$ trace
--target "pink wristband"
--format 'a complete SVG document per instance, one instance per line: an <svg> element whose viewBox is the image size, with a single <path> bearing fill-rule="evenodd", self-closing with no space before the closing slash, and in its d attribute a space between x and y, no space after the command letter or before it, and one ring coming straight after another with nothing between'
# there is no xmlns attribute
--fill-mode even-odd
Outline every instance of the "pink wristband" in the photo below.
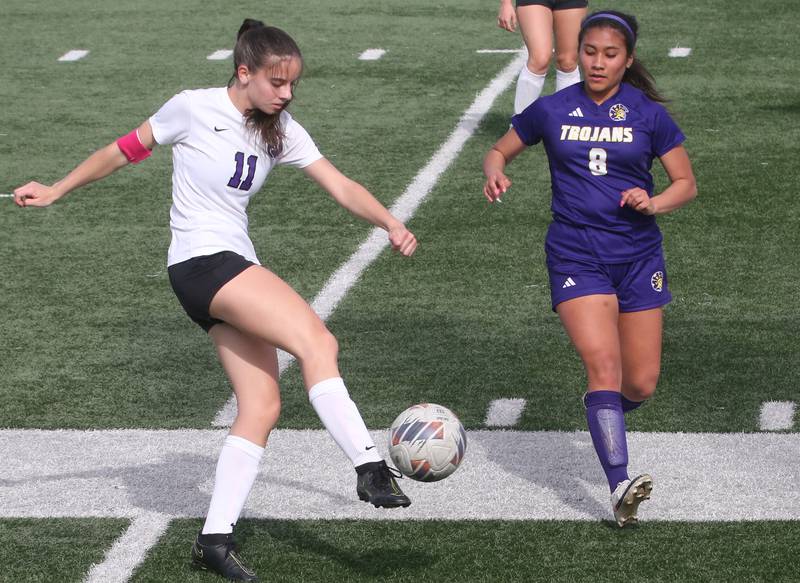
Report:
<svg viewBox="0 0 800 583"><path fill-rule="evenodd" d="M138 135L138 130L133 130L128 134L118 139L116 143L129 162L135 164L144 160L152 154L152 151L143 145Z"/></svg>

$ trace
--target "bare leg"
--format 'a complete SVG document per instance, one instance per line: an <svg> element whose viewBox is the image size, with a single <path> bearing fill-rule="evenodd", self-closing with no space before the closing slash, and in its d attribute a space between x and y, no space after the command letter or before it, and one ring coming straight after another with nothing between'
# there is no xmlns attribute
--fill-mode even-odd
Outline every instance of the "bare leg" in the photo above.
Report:
<svg viewBox="0 0 800 583"><path fill-rule="evenodd" d="M557 306L557 311L564 327L584 364L588 379L588 391L605 390L620 391L622 378L622 373L618 321L619 315L616 295L589 295L563 302Z"/></svg>
<svg viewBox="0 0 800 583"><path fill-rule="evenodd" d="M382 460L357 408L340 376L337 360L338 348L336 340L320 319L299 295L276 275L261 266L252 266L230 281L218 291L211 303L210 313L238 331L270 345L280 347L294 355L299 363L312 406L335 441L355 466ZM252 414L248 411L238 427L251 427L251 416L257 420L272 415L277 419L277 407L272 413L269 409Z"/></svg>
<svg viewBox="0 0 800 583"><path fill-rule="evenodd" d="M594 447L612 492L622 483L628 480L627 468L628 458L625 423L620 390L622 374L618 325L618 303L615 295L590 295L563 302L556 307L564 326L584 363L588 378L588 392L584 398L587 422Z"/></svg>
<svg viewBox="0 0 800 583"><path fill-rule="evenodd" d="M230 431L231 435L239 436L262 447L266 445L269 433L277 422L280 411L280 395L278 383L278 368L276 350L274 346L263 340L244 333L225 323L213 326L209 333L214 342L221 362L229 379L237 399L238 413Z"/></svg>
<svg viewBox="0 0 800 583"><path fill-rule="evenodd" d="M517 81L514 107L515 113L519 113L536 100L542 92L546 75L552 55L552 11L548 8L539 5L519 6L517 12L521 32L528 51L528 59L526 65L522 67Z"/></svg>
<svg viewBox="0 0 800 583"><path fill-rule="evenodd" d="M306 387L310 388L322 380L340 376L337 360L338 356L338 345L336 340L313 310L292 288L276 275L261 266L252 266L222 287L213 298L209 310L211 315L222 320L238 330L289 352L297 358L303 375Z"/></svg>
<svg viewBox="0 0 800 583"><path fill-rule="evenodd" d="M580 25L587 12L586 8L579 8L575 9L559 10L553 12L555 40L556 70L556 92L580 81L580 73L578 69L578 38L580 30Z"/></svg>
<svg viewBox="0 0 800 583"><path fill-rule="evenodd" d="M278 374L275 348L262 340L247 335L224 323L211 327L210 334L237 398L238 414L230 433L226 438L218 459L213 493L203 530L204 535L230 533L239 516L257 475L259 464L269 433L277 421L280 409L280 397L277 380Z"/></svg>
<svg viewBox="0 0 800 583"><path fill-rule="evenodd" d="M622 393L628 399L635 402L643 401L653 396L660 373L662 343L663 313L661 308L619 314L619 330L622 358Z"/></svg>
<svg viewBox="0 0 800 583"><path fill-rule="evenodd" d="M533 73L541 75L546 74L552 56L553 46L553 11L546 7L539 5L529 5L517 7L517 15L523 39L528 50L527 68Z"/></svg>

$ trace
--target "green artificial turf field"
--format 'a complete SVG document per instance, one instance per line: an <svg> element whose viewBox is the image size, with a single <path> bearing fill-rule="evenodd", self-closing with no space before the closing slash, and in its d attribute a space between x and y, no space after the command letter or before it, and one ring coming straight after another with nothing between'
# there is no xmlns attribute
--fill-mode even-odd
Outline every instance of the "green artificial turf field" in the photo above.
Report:
<svg viewBox="0 0 800 583"><path fill-rule="evenodd" d="M256 2L68 2L4 0L0 8L0 194L31 180L54 182L93 151L134 128L181 89L225 85L232 71L231 60L208 61L206 55L231 46L243 17L261 18L292 33L305 54L305 72L290 110L333 163L390 206L443 144L475 98L517 55L475 52L480 49L519 49L522 39L495 27L496 4L477 0L292 2L274 6ZM666 308L662 375L655 399L626 421L635 432L761 435L759 412L764 401L798 402L800 294L794 275L798 270L799 102L795 85L797 23L789 0L760 3L622 0L590 7L628 10L640 19L639 55L670 100L668 107L685 133L700 197L685 209L660 219L674 302ZM25 452L27 437L45 429L57 445L64 429L80 431L208 429L231 394L208 338L182 312L166 277L171 161L169 149L160 147L151 159L74 193L47 209L17 209L9 198L0 198L0 306L0 452ZM549 215L549 173L542 147L531 148L508 168L514 184L501 205L488 206L482 195L482 156L507 128L513 101L513 86L501 94L408 224L421 243L417 254L407 261L386 251L369 267L327 321L339 341L341 370L369 428L385 428L410 403L438 401L457 412L468 431L486 429L486 410L495 399L524 399L527 404L513 431L584 431L582 367L550 306L542 242ZM797 511L775 521L754 506L751 521L695 522L657 520L620 533L599 517L590 520L402 521L247 519L240 524L246 552L266 581L471 580L791 581L797 572ZM371 228L348 215L299 171L280 167L250 205L251 235L262 261L310 301L368 235ZM90 512L36 501L37 511L8 511L37 487L0 465L0 563L0 581L82 581L126 529L131 515ZM146 553L130 581L214 581L213 577L188 570L188 544L200 522L181 513ZM279 429L320 429L295 365L282 378L283 406ZM754 482L715 483L711 466L708 488L739 493ZM88 57L70 64L56 61L70 49L90 49ZM367 48L384 48L387 54L375 62L356 59ZM216 450L203 453L204 475L211 477ZM666 56L676 45L693 49L687 59ZM62 483L64 488L89 489L81 476ZM788 486L800 467L777 468ZM665 175L656 163L657 185L665 185ZM353 480L351 476L329 475L327 481ZM680 472L661 483L679 483ZM797 420L784 433L797 434Z"/></svg>

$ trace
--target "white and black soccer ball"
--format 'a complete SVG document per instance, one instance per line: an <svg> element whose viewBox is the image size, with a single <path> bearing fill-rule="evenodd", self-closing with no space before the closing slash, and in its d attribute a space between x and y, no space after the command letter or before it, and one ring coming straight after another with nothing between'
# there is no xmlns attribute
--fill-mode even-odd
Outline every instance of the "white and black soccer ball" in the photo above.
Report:
<svg viewBox="0 0 800 583"><path fill-rule="evenodd" d="M456 415L447 408L436 404L422 403L410 407L401 413L391 425L389 440L389 451L391 459L399 471L406 476L415 480L426 482L438 481L452 474L460 465L466 452L467 440L465 430Z"/></svg>

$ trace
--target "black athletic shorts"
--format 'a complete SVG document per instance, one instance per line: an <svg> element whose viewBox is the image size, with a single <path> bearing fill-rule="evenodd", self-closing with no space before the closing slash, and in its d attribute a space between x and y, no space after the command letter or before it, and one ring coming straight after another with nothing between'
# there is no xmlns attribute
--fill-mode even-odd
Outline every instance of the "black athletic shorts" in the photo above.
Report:
<svg viewBox="0 0 800 583"><path fill-rule="evenodd" d="M586 8L588 5L588 0L516 0L516 6L541 5L549 8L552 10L560 10L580 8Z"/></svg>
<svg viewBox="0 0 800 583"><path fill-rule="evenodd" d="M190 318L208 332L212 326L223 321L212 317L209 313L210 303L219 289L254 263L231 251L223 251L211 255L195 257L168 267L168 272L171 285L179 301Z"/></svg>

